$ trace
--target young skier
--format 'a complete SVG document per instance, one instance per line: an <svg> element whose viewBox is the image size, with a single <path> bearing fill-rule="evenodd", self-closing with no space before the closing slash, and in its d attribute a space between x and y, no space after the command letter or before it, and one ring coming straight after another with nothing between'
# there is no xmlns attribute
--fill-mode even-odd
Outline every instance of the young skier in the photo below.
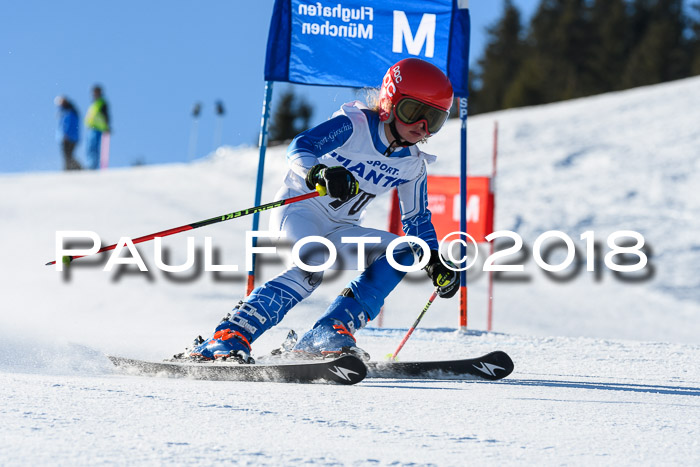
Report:
<svg viewBox="0 0 700 467"><path fill-rule="evenodd" d="M434 65L416 58L407 58L391 66L384 76L377 104L371 110L358 101L346 104L329 120L298 135L289 146L287 154L288 172L276 200L304 194L319 187L328 195L284 206L272 212L269 230L284 231L287 239L294 243L308 236L322 236L334 244L347 270L356 256L357 245L342 242L342 237L378 237L379 242L364 244L366 269L345 288L316 323L297 343L294 350L318 356L351 352L368 360L368 355L356 346L355 333L378 315L385 299L406 274L391 267L386 256L386 246L398 236L387 232L360 226L361 215L376 196L398 187L404 232L425 241L430 249L430 259L425 269L443 298L453 297L459 286L459 275L440 261L437 238L428 208L426 164L434 161L435 157L421 152L415 145L436 133L446 121L453 101L453 90L448 78ZM267 330L279 323L289 310L312 293L321 283L323 272L308 272L294 265L255 290L226 316L207 340L198 339L184 356L197 359L227 358L251 364L251 344ZM325 248L301 248L304 264L315 266L325 264L329 252ZM403 243L392 253L396 263L412 266L414 259L413 248L407 243Z"/></svg>

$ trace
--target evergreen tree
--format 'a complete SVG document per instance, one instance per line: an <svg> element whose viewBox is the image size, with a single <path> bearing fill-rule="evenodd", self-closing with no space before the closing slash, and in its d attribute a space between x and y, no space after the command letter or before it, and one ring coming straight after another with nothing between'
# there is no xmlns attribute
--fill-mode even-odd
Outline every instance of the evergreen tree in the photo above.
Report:
<svg viewBox="0 0 700 467"><path fill-rule="evenodd" d="M521 65L523 49L521 16L519 10L513 5L512 0L504 0L503 16L493 25L487 29L487 45L482 58L478 61L479 71L470 82L470 86L477 87L470 95L470 113L487 112L503 108L506 90L512 78L517 72Z"/></svg>
<svg viewBox="0 0 700 467"><path fill-rule="evenodd" d="M591 26L585 0L543 0L532 19L527 39L526 57L519 72L507 90L506 99L506 106L519 106L550 102L588 95L594 91L593 79L587 65L590 54L589 38Z"/></svg>
<svg viewBox="0 0 700 467"><path fill-rule="evenodd" d="M591 34L590 55L588 64L595 92L601 93L622 89L621 79L633 41L631 29L632 22L627 10L627 4L625 0L595 0L591 6Z"/></svg>
<svg viewBox="0 0 700 467"><path fill-rule="evenodd" d="M559 55L557 50L558 46L552 39L550 35L556 26L557 18L561 13L562 0L542 0L531 21L523 50L524 56L519 71L512 79L506 91L504 98L504 108L517 107L538 104L557 100L553 92L559 86L558 79L558 72L555 57Z"/></svg>
<svg viewBox="0 0 700 467"><path fill-rule="evenodd" d="M638 38L632 50L621 80L622 88L627 88L658 83L681 78L688 75L689 69L687 46L684 36L685 26L685 17L683 11L683 0L637 0L632 4L635 9L633 16L633 32Z"/></svg>
<svg viewBox="0 0 700 467"><path fill-rule="evenodd" d="M561 13L551 34L553 42L559 44L555 58L556 67L562 81L559 91L556 96L555 100L561 100L585 96L593 93L593 80L589 65L591 58L592 40L592 26L586 0L561 0Z"/></svg>
<svg viewBox="0 0 700 467"><path fill-rule="evenodd" d="M553 101L546 84L549 77L547 70L552 68L549 64L549 60L547 56L531 47L531 51L524 61L517 74L508 87L504 96L504 103L503 108L509 108L536 105Z"/></svg>
<svg viewBox="0 0 700 467"><path fill-rule="evenodd" d="M691 18L690 23L691 37L689 41L690 42L689 51L689 59L690 75L700 75L700 0L699 0L692 5L694 17Z"/></svg>
<svg viewBox="0 0 700 467"><path fill-rule="evenodd" d="M693 0L691 17L685 13L683 0L541 0L524 36L519 12L511 0L505 0L503 16L489 29L487 46L470 83L470 114L506 108L541 104L677 79L700 73L700 0Z"/></svg>
<svg viewBox="0 0 700 467"><path fill-rule="evenodd" d="M310 120L313 114L313 109L304 98L298 98L295 94L293 88L289 87L282 95L272 116L269 133L269 141L271 145L277 144L281 144L292 139L298 134L308 128Z"/></svg>

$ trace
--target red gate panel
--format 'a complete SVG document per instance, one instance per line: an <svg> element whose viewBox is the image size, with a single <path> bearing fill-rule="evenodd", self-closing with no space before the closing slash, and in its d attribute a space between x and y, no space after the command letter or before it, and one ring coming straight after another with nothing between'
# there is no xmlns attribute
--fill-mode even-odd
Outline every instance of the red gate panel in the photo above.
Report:
<svg viewBox="0 0 700 467"><path fill-rule="evenodd" d="M460 202L459 177L451 176L428 176L428 200L429 208L432 214L432 220L439 240L449 233L459 231ZM467 232L478 242L486 242L485 237L493 232L494 196L490 188L491 179L487 177L467 177ZM394 190L388 230L399 235L404 235L401 225L397 194Z"/></svg>

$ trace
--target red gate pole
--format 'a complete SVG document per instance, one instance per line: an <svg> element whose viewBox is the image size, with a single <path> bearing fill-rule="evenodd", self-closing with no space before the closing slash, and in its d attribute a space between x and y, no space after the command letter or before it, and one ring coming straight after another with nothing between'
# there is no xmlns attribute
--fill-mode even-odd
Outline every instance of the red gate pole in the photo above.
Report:
<svg viewBox="0 0 700 467"><path fill-rule="evenodd" d="M393 188L391 195L391 202L388 223L388 231L397 235L402 235L403 233L401 222L400 204L399 203L398 192L396 188ZM377 327L382 328L384 324L385 307L382 305L377 321Z"/></svg>

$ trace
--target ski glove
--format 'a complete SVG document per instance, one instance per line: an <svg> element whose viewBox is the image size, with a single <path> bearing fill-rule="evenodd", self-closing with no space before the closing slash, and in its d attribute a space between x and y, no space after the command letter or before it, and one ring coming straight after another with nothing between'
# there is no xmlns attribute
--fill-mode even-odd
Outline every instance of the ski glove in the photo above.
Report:
<svg viewBox="0 0 700 467"><path fill-rule="evenodd" d="M341 166L328 167L322 164L319 164L312 167L307 174L306 179L306 183L310 190L317 189L318 184L326 190L319 190L322 196L327 193L330 197L338 199L343 202L347 201L359 192L359 184L351 172Z"/></svg>
<svg viewBox="0 0 700 467"><path fill-rule="evenodd" d="M436 250L431 250L430 255L430 259L425 269L437 290L438 295L442 298L450 298L455 295L460 285L459 274L455 271L449 268L442 263L440 259L440 253ZM447 261L448 266L452 264Z"/></svg>

